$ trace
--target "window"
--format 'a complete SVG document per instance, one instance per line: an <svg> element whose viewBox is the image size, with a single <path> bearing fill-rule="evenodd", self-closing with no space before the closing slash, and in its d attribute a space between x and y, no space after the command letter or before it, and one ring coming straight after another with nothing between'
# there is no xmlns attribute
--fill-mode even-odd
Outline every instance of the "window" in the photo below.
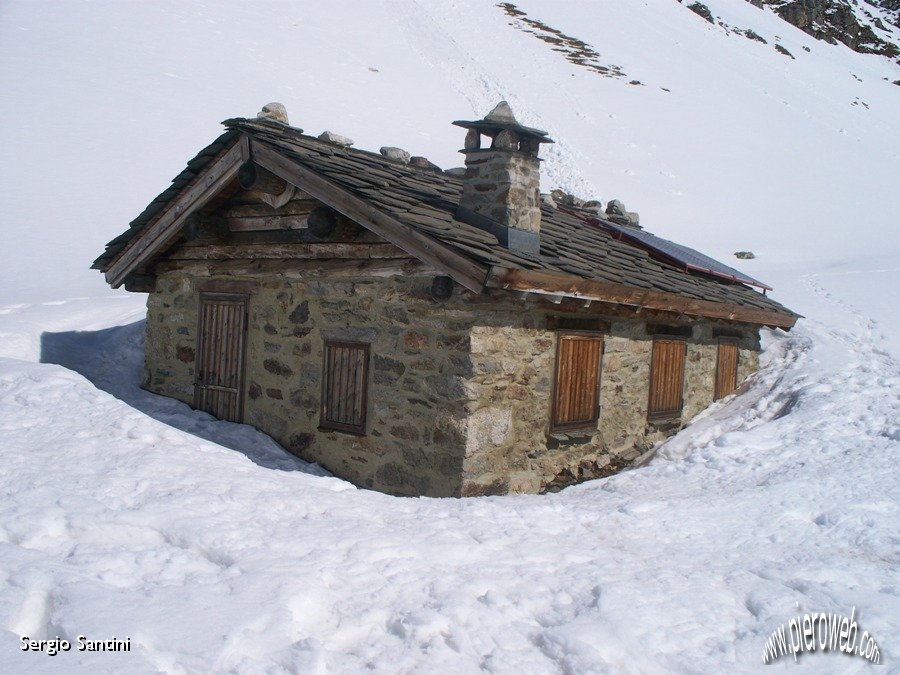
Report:
<svg viewBox="0 0 900 675"><path fill-rule="evenodd" d="M599 392L601 359L603 348L602 334L570 331L558 333L556 360L556 376L554 382L551 417L551 431L564 431L574 429L595 427L599 416Z"/></svg>
<svg viewBox="0 0 900 675"><path fill-rule="evenodd" d="M675 418L679 418L682 413L685 358L687 345L684 340L666 337L656 337L653 342L650 378L650 391L647 417L651 420Z"/></svg>
<svg viewBox="0 0 900 675"><path fill-rule="evenodd" d="M714 392L714 399L718 400L734 392L737 387L737 372L739 351L737 341L733 339L720 338L718 344Z"/></svg>
<svg viewBox="0 0 900 675"><path fill-rule="evenodd" d="M323 372L322 401L320 419L320 428L339 430L359 434L365 434L368 377L369 343L334 341L327 340L325 344Z"/></svg>

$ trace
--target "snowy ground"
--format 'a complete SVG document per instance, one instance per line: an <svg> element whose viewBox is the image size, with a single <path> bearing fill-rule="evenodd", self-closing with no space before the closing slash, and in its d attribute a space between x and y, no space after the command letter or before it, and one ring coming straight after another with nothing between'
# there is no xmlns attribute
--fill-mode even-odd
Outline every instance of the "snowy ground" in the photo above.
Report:
<svg viewBox="0 0 900 675"><path fill-rule="evenodd" d="M354 488L282 453L274 443L247 427L218 422L183 405L140 391L140 322L99 330L105 310L112 327L138 314L137 299L10 308L0 319L5 344L27 343L42 324L51 327L34 347L0 359L0 493L0 626L0 670L7 672L356 672L669 672L756 669L768 634L801 611L849 612L856 606L860 626L876 638L888 665L900 635L897 448L900 441L897 362L881 347L876 326L859 312L855 331L827 325L812 316L789 335L768 331L762 369L747 394L715 406L664 446L649 466L552 495L458 500L398 499ZM80 634L90 637L131 636L132 653L38 655L20 651L19 636L74 639ZM801 657L808 668L855 672L868 667L860 658L824 654ZM795 285L834 304L821 282L799 279Z"/></svg>
<svg viewBox="0 0 900 675"><path fill-rule="evenodd" d="M674 1L517 3L530 16L593 45L603 62L621 67L626 77L608 79L569 62L488 0L386 0L366 4L278 2L48 2L0 3L0 159L9 170L0 184L0 495L0 672L528 672L745 672L758 669L767 635L801 611L851 612L875 638L891 671L900 642L898 421L900 245L898 241L900 126L896 64L820 43L742 0L706 1L731 27L754 29L768 45L713 27ZM649 229L726 260L738 248L760 255L738 266L776 287L775 298L806 316L793 332L766 333L763 368L746 394L716 405L665 446L647 467L550 495L458 500L398 499L362 491L284 453L273 441L247 427L226 423L139 390L142 298L110 293L87 264L218 130L218 119L253 113L268 100L284 100L294 122L308 130L347 133L363 148L400 144L445 166L457 164L461 137L449 120L483 114L505 96L524 122L549 129L557 143L547 154L544 189L561 186L587 197L621 197ZM24 634L34 638L132 637L129 654L31 654L19 649ZM803 670L856 672L869 668L861 659L827 654L802 657ZM773 49L777 41L798 58L791 60Z"/></svg>

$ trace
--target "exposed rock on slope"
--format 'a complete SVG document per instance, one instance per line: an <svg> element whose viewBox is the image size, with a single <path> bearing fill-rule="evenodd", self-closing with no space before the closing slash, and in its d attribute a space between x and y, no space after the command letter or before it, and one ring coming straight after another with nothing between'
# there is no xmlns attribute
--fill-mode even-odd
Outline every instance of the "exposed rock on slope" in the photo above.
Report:
<svg viewBox="0 0 900 675"><path fill-rule="evenodd" d="M864 0L852 4L847 0L747 0L757 7L770 6L780 17L814 37L835 44L839 42L858 52L878 54L893 58L900 55L900 48L891 37L900 26L900 0Z"/></svg>

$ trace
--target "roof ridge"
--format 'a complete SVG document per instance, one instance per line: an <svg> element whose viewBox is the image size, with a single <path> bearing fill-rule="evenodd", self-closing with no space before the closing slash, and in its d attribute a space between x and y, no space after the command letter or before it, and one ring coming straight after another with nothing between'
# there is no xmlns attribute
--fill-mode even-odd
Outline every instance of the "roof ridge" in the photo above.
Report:
<svg viewBox="0 0 900 675"><path fill-rule="evenodd" d="M352 155L355 154L373 158L387 167L408 170L430 176L439 176L443 178L456 180L462 182L460 178L447 173L446 169L442 169L438 172L429 168L390 159L378 152L361 148L342 145L303 133L303 129L289 125L257 118L229 118L221 123L228 129L256 131L260 130L266 133L277 133L284 136L284 132L288 132L287 137L299 138L306 142L325 147L333 153L335 149Z"/></svg>

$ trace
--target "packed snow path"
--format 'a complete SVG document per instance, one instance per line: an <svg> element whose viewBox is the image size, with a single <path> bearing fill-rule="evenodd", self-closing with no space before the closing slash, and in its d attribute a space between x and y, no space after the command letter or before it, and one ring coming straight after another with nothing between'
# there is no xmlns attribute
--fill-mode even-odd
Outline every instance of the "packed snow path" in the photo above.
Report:
<svg viewBox="0 0 900 675"><path fill-rule="evenodd" d="M392 498L301 471L268 468L278 447L267 446L268 464L187 432L218 426L217 440L259 447L255 432L239 425L225 424L136 389L141 366L135 325L88 333L59 332L42 336L44 356L79 368L101 386L186 432L147 416L60 365L0 359L0 489L5 497L0 524L0 670L7 672L355 672L598 672L747 671L757 668L767 634L802 610L848 612L855 605L860 626L876 637L888 663L898 636L897 562L898 365L863 336L804 321L793 334L767 333L762 369L745 395L719 403L666 445L648 466L551 495L451 500ZM131 637L131 653L42 655L20 651L21 635L37 638ZM863 660L825 654L802 659L827 670L865 668ZM77 305L54 309L78 326Z"/></svg>

